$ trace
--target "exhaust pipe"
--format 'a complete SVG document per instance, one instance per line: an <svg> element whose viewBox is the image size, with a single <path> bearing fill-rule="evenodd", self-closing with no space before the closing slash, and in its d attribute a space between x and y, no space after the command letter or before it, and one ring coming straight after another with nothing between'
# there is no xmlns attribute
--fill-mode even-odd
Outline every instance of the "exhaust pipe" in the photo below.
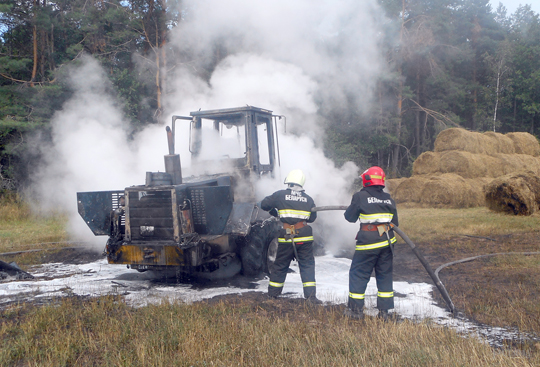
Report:
<svg viewBox="0 0 540 367"><path fill-rule="evenodd" d="M167 134L168 146L169 154L164 156L165 166L165 170L171 177L173 185L177 185L182 184L182 177L180 157L179 155L174 153L174 137L171 129L168 125L166 128Z"/></svg>

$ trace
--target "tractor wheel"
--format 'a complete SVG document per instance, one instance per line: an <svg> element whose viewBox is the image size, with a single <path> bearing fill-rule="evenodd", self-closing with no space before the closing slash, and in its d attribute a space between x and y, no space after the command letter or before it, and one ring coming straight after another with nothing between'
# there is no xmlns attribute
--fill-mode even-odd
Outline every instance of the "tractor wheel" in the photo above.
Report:
<svg viewBox="0 0 540 367"><path fill-rule="evenodd" d="M265 248L265 252L263 262L263 267L262 271L267 274L270 275L273 270L273 266L276 259L278 246L278 238L274 236L270 241Z"/></svg>
<svg viewBox="0 0 540 367"><path fill-rule="evenodd" d="M253 224L249 235L248 235L246 244L241 248L242 271L245 276L257 276L262 272L267 273L271 270L277 250L277 230L279 227L279 223L275 221L269 221L263 224L259 223Z"/></svg>

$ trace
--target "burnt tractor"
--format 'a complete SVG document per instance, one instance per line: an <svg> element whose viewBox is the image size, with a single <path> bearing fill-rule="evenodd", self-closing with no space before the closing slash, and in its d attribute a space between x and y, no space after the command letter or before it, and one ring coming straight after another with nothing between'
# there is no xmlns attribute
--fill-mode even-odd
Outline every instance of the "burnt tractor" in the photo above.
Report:
<svg viewBox="0 0 540 367"><path fill-rule="evenodd" d="M277 141L274 135L274 125L281 116L274 116L270 110L247 106L245 107L191 112L189 116L172 116L172 126L166 128L169 154L164 156L165 172L146 172L145 184L132 186L116 191L77 192L78 211L95 236L109 236L104 251L109 264L124 264L129 268L138 270L173 271L177 275L190 275L212 277L227 277L241 272L248 277L270 272L277 248L276 232L280 225L279 221L257 206L254 191L254 182L264 176L272 176L276 165ZM175 127L178 120L189 125L189 150L191 154L191 170L198 174L183 178L179 154L175 154Z"/></svg>

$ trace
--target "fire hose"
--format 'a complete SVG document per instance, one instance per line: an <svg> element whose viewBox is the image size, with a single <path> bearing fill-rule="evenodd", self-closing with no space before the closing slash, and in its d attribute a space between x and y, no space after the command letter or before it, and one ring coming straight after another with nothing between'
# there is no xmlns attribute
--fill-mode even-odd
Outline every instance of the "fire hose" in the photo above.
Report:
<svg viewBox="0 0 540 367"><path fill-rule="evenodd" d="M430 265L424 257L420 252L416 246L402 230L398 227L392 224L391 225L392 229L399 234L401 238L405 241L419 260L423 266L432 279L435 285L439 291L447 306L449 310L453 315L457 315L457 311L446 289L440 280L437 273L433 271ZM333 210L346 210L348 206L323 206L312 208L312 212L324 211Z"/></svg>
<svg viewBox="0 0 540 367"><path fill-rule="evenodd" d="M295 235L296 235L296 231L292 231L289 229L287 229L286 232L285 239L290 240L294 251L295 260L299 262L298 254L296 246L294 239Z"/></svg>

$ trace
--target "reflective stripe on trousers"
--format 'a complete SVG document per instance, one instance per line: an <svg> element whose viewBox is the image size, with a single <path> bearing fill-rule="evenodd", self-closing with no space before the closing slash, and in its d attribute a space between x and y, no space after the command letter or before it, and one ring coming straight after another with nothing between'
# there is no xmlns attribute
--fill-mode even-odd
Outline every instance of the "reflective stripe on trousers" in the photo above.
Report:
<svg viewBox="0 0 540 367"><path fill-rule="evenodd" d="M363 299L365 298L365 294L361 294L349 292L349 297L353 299Z"/></svg>
<svg viewBox="0 0 540 367"><path fill-rule="evenodd" d="M301 243L310 241L314 241L314 237L312 236L306 236L304 237L294 237L294 242L297 243ZM292 243L292 240L290 239L286 239L281 237L277 239L279 243Z"/></svg>

